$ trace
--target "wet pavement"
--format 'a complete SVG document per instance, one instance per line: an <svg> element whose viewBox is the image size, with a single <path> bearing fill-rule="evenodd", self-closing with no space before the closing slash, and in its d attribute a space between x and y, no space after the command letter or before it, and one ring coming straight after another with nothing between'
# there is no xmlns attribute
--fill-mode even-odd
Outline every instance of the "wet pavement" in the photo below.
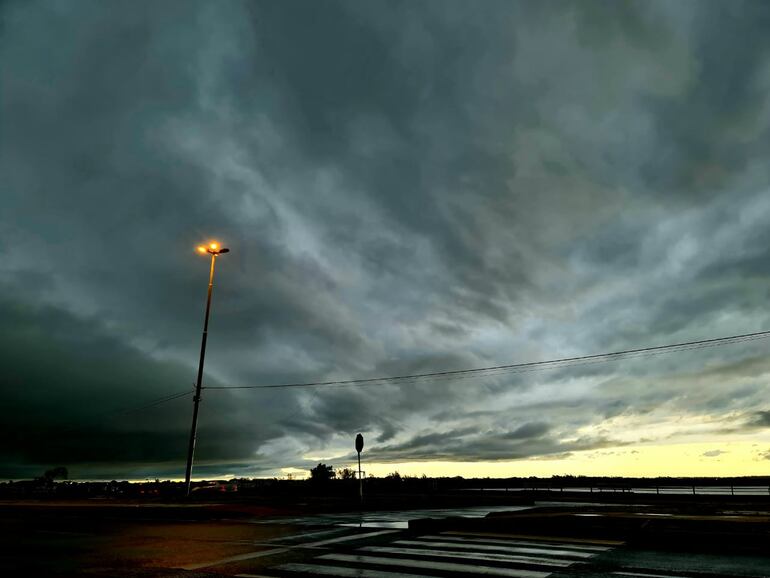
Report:
<svg viewBox="0 0 770 578"><path fill-rule="evenodd" d="M478 506L480 507L421 509L412 509L396 511L362 512L351 512L302 516L281 516L253 519L252 522L258 524L273 524L277 523L299 525L324 526L340 526L366 528L377 528L408 529L408 521L420 518L443 518L458 517L481 518L492 512L510 512L528 509L533 506Z"/></svg>
<svg viewBox="0 0 770 578"><path fill-rule="evenodd" d="M275 539L268 558L262 555L248 560L224 561L217 568L218 572L242 577L283 578L303 578L307 576L328 576L368 578L498 576L510 578L562 578L573 577L614 578L625 577L648 578L672 578L763 577L770 576L770 556L730 556L629 549L623 542L519 535L455 532L416 535L400 530L367 531L345 527L346 532L320 540L305 541L289 538Z"/></svg>
<svg viewBox="0 0 770 578"><path fill-rule="evenodd" d="M309 576L359 577L363 578L497 576L512 578L622 577L665 578L770 577L770 555L729 555L710 553L675 552L648 548L631 547L621 540L584 539L575 537L460 531L416 532L407 530L409 520L429 518L481 518L490 513L528 510L533 507L483 507L330 514L299 517L278 517L257 522L268 525L279 521L300 526L312 526L316 529L274 539L261 547L271 547L267 554L255 551L254 558L222 561L216 565L216 572L243 577L298 578ZM586 507L585 503L567 504L555 502L538 502L537 507Z"/></svg>
<svg viewBox="0 0 770 578"><path fill-rule="evenodd" d="M526 524L513 532L472 531L465 529L408 530L410 519L466 517L476 521L491 513L519 511L523 514L530 508L519 506L485 506L468 508L411 509L395 511L333 513L298 516L245 517L241 519L191 517L189 508L171 509L160 518L152 518L137 509L135 516L116 518L112 512L91 508L87 511L62 513L54 508L33 511L7 510L0 519L0 574L6 576L179 577L194 578L228 576L275 578L305 578L309 576L331 576L364 578L498 576L509 578L625 577L662 578L770 577L770 555L727 555L710 552L692 553L631 546L618 539L590 539L567 535L557 527L550 535L527 532ZM559 502L537 502L537 507L569 506Z"/></svg>

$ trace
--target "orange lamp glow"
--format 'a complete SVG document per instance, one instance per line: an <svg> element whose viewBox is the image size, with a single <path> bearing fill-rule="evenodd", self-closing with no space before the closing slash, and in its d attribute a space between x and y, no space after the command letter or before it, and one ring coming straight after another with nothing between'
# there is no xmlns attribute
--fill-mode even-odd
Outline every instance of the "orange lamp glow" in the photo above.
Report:
<svg viewBox="0 0 770 578"><path fill-rule="evenodd" d="M212 250L216 250L218 248L218 244L216 243L212 243L211 242L210 247Z"/></svg>
<svg viewBox="0 0 770 578"><path fill-rule="evenodd" d="M197 251L202 254L205 254L207 251L205 247L203 246L199 246L198 248L197 246Z"/></svg>

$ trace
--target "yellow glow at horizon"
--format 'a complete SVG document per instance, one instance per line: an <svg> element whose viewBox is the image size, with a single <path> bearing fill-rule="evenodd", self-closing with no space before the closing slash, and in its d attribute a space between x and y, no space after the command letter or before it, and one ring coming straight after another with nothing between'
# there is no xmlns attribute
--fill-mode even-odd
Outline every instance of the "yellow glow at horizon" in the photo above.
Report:
<svg viewBox="0 0 770 578"><path fill-rule="evenodd" d="M396 471L402 475L419 476L424 474L430 477L449 476L462 476L467 478L496 477L548 477L556 475L593 476L655 477L662 476L681 477L698 476L713 477L767 475L770 471L770 459L762 455L770 455L770 440L767 435L747 441L723 441L654 445L627 446L574 453L570 456L551 459L546 457L494 462L428 462L368 463L362 453L362 465L367 475L384 476ZM710 457L703 454L720 450L725 453ZM339 468L350 464L334 464Z"/></svg>
<svg viewBox="0 0 770 578"><path fill-rule="evenodd" d="M286 468L281 468L280 470L283 476L291 475L296 479L304 479L309 478L309 469L304 469L292 467L288 467Z"/></svg>
<svg viewBox="0 0 770 578"><path fill-rule="evenodd" d="M619 442L624 442L628 444L641 444L645 438L649 440L670 440L669 443L695 443L691 441L696 436L699 440L720 438L716 443L722 443L736 438L719 432L725 428L725 416L700 415L684 416L660 414L653 411L648 414L631 416L621 415L610 418L599 424L590 425L577 429L572 439L559 441L571 441L583 437L587 438L607 436Z"/></svg>
<svg viewBox="0 0 770 578"><path fill-rule="evenodd" d="M325 455L318 455L314 456L308 455L303 455L301 459L306 460L313 462L328 462L332 460L336 460L340 459L345 456L348 452L340 454Z"/></svg>

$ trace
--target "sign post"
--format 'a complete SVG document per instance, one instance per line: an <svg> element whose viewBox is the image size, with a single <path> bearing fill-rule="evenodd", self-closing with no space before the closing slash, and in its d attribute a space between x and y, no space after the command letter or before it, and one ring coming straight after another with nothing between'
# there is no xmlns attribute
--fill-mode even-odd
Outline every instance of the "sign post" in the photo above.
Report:
<svg viewBox="0 0 770 578"><path fill-rule="evenodd" d="M363 492L361 470L361 452L364 446L364 440L362 434L358 433L356 437L355 442L355 447L358 454L358 467L359 489L359 495L361 504L363 504Z"/></svg>

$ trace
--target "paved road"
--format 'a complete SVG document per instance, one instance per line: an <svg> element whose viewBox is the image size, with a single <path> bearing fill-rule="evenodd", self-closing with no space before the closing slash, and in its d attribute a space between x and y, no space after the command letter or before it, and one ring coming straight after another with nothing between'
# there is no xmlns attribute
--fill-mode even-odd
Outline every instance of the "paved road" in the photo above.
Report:
<svg viewBox="0 0 770 578"><path fill-rule="evenodd" d="M335 552L318 556L308 563L289 563L274 567L277 576L299 575L356 576L367 578L389 578L397 576L434 576L448 574L471 576L498 576L510 578L546 578L559 570L587 560L610 548L606 546L588 545L560 542L538 542L507 537L472 536L461 534L441 534L397 539L384 546L363 546L348 552Z"/></svg>
<svg viewBox="0 0 770 578"><path fill-rule="evenodd" d="M371 578L405 578L484 576L511 578L679 578L729 576L770 577L770 557L749 557L699 555L632 550L625 548L621 542L599 541L514 535L453 532L418 535L395 529L361 529L346 527L312 531L259 544L260 550L237 557L186 567L190 570L202 570L238 576L242 578L305 578L309 576L325 576Z"/></svg>
<svg viewBox="0 0 770 578"><path fill-rule="evenodd" d="M449 532L439 533L414 533L404 528L408 519L462 515L483 517L488 511L511 507L333 514L301 517L235 518L220 509L105 507L76 508L47 506L0 509L0 576L87 576L117 578L168 578L232 576L260 576L274 578L306 578L311 575L368 578L494 576L529 578L663 578L770 577L770 557L670 553L630 549L621 543L559 538L556 530L550 538L532 536Z"/></svg>

